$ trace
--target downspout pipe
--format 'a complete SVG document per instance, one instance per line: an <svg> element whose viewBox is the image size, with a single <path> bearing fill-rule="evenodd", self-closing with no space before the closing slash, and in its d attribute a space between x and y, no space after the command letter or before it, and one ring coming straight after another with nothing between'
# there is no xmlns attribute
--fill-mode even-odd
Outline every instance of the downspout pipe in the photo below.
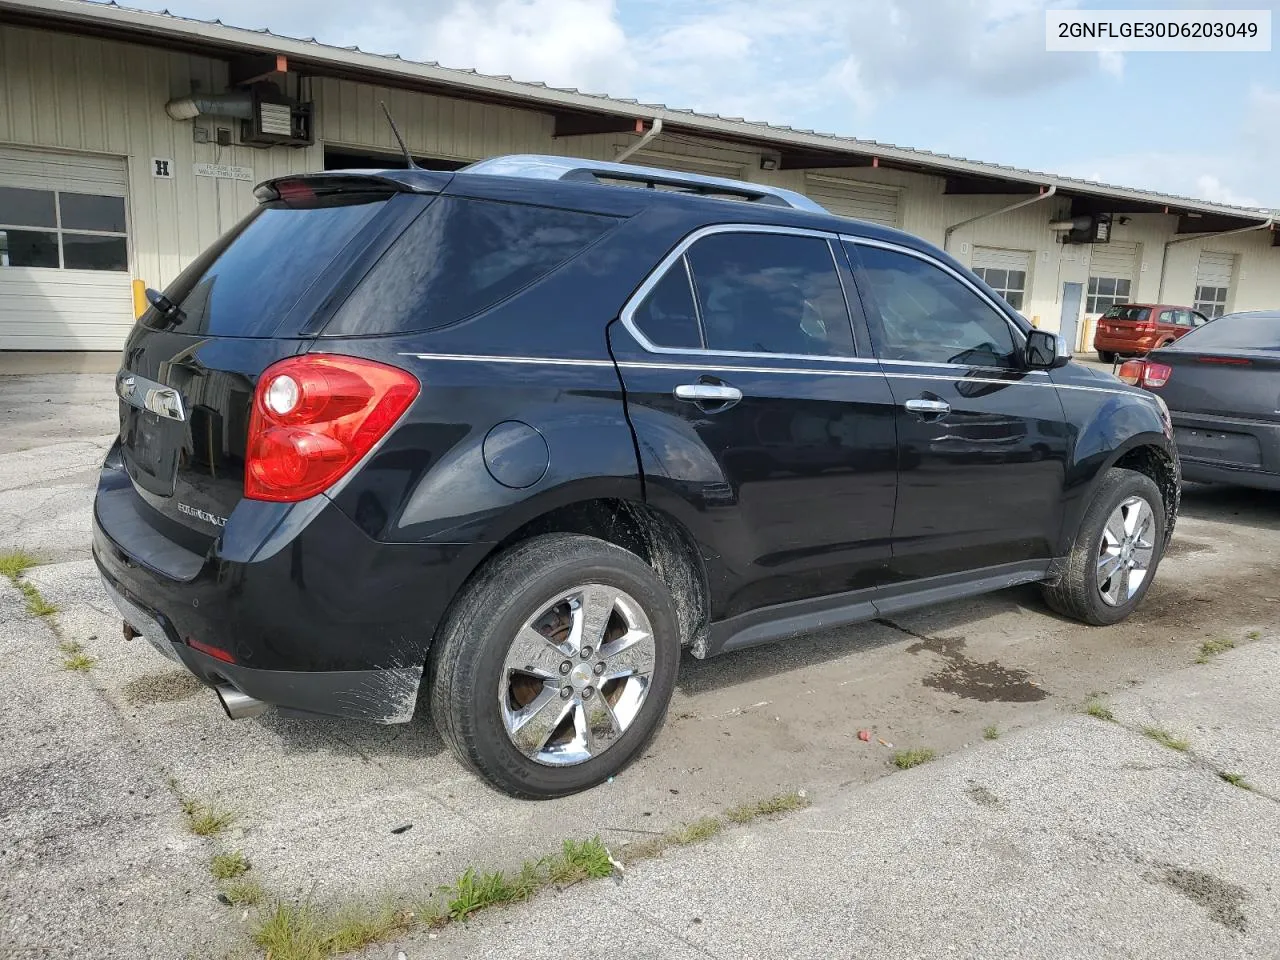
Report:
<svg viewBox="0 0 1280 960"><path fill-rule="evenodd" d="M615 162L623 162L648 145L661 134L663 127L663 119L654 117L651 128L637 141L618 155Z"/></svg>
<svg viewBox="0 0 1280 960"><path fill-rule="evenodd" d="M956 230L974 223L1004 214L1020 208L1052 198L1056 193L1056 184L1046 187L1042 186L1039 194L986 213L959 222L947 227L944 234L943 250L949 252L949 245L952 235Z"/></svg>
<svg viewBox="0 0 1280 960"><path fill-rule="evenodd" d="M1163 249L1157 301L1163 303L1164 299L1165 280L1169 248L1175 244L1199 240L1229 236L1264 229L1275 229L1278 222L1277 217L1273 215L1262 222L1244 227L1222 232L1209 232L1190 235L1183 237L1175 237L1165 242Z"/></svg>

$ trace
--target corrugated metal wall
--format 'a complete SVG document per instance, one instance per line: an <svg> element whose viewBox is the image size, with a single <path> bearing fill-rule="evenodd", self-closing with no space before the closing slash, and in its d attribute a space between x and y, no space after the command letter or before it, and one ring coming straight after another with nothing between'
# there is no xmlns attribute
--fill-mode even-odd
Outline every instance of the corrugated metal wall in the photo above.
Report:
<svg viewBox="0 0 1280 960"><path fill-rule="evenodd" d="M329 79L309 80L317 111L317 144L306 149L229 147L193 143L191 123L175 123L164 113L164 102L193 88L220 93L225 87L225 65L218 60L144 47L5 26L0 28L0 142L127 157L134 273L152 286L163 286L220 233L252 207L251 183L193 176L192 164L206 161L252 168L255 180L323 167L323 144L388 152L397 150L377 102L385 99L415 153L464 161L511 152L537 152L612 159L636 138L624 133L553 139L550 115ZM975 246L1034 251L1024 313L1048 329L1058 328L1062 283L1088 281L1088 247L1063 247L1046 224L1067 212L1069 204L1056 198L956 231L950 252L968 263ZM898 188L901 228L941 245L947 225L1007 204L1013 197L943 195L943 178L875 168L816 170L811 173ZM1239 309L1280 305L1280 254L1261 233L1212 241L1212 247L1241 254L1232 307ZM805 171L762 172L758 149L692 142L687 136L664 136L651 144L654 156L676 163L701 159L741 169L744 177L804 191ZM1144 266L1139 274L1138 295L1147 300L1157 296L1161 255L1175 225L1172 216L1138 215L1115 230L1115 238L1142 244ZM1165 300L1188 301L1192 295L1200 242L1170 246ZM151 157L172 158L176 177L162 181L151 176Z"/></svg>

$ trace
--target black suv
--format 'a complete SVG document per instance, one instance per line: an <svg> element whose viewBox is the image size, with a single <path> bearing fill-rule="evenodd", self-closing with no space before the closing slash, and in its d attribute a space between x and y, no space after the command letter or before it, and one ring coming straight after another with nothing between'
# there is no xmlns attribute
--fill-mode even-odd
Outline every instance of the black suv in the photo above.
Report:
<svg viewBox="0 0 1280 960"><path fill-rule="evenodd" d="M508 156L450 174L416 170L287 177L258 187L259 208L194 262L140 318L126 345L119 379L121 432L103 468L96 497L93 552L130 637L143 636L214 689L233 718L277 707L389 723L409 721L423 687L439 730L461 758L502 789L525 798L564 795L600 782L636 757L661 724L685 646L697 658L1021 583L1040 582L1052 609L1095 625L1129 615L1148 588L1175 523L1180 480L1167 411L1155 396L1068 361L1059 337L1034 329L970 271L933 246L898 231L830 215L801 195L752 184L586 160Z"/></svg>

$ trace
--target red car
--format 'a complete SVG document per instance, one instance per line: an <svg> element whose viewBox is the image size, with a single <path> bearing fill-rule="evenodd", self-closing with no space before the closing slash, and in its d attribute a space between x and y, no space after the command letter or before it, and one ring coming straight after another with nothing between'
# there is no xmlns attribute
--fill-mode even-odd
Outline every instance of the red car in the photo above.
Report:
<svg viewBox="0 0 1280 960"><path fill-rule="evenodd" d="M1098 320L1094 338L1094 347L1101 361L1111 363L1120 355L1144 355L1151 350L1168 345L1192 330L1208 322L1208 318L1188 307L1164 304L1117 304L1108 309Z"/></svg>

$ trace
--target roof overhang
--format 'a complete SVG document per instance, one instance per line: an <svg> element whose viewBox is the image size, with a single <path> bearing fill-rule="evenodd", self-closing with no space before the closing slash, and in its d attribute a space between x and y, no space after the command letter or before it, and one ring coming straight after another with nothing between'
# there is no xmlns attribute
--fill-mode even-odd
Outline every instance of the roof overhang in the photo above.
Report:
<svg viewBox="0 0 1280 960"><path fill-rule="evenodd" d="M253 30L82 0L0 0L0 22L149 45L227 59L285 56L290 70L306 75L338 78L529 110L553 116L555 136L568 137L596 133L638 133L655 119L662 119L664 130L758 148L777 157L779 169L821 169L881 166L944 178L948 194L1028 194L1056 186L1058 194L1097 212L1143 212L1212 217L1214 223L1236 228L1267 219L1267 212L1068 178L866 141L628 101L439 66Z"/></svg>

